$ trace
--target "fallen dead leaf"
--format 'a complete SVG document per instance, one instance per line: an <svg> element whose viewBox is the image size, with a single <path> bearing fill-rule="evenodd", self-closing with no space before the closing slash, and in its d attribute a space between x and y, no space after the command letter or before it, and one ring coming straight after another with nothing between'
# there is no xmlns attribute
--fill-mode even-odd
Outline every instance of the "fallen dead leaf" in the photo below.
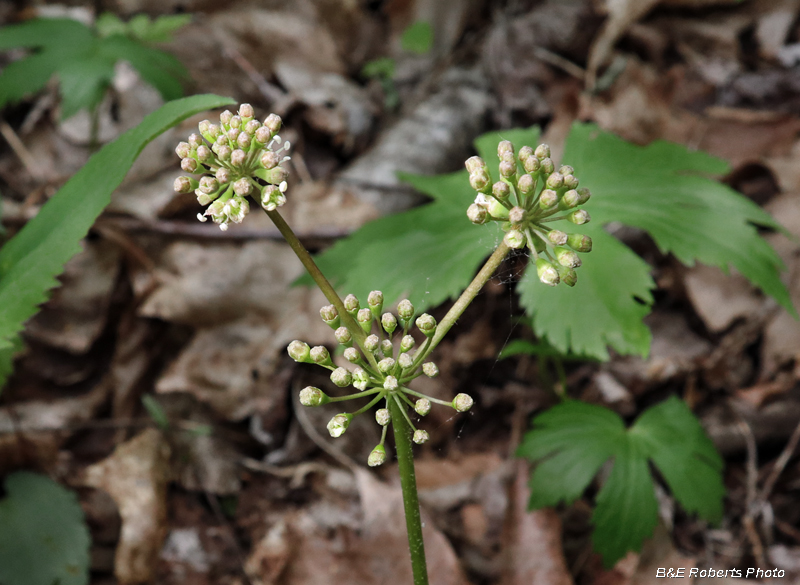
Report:
<svg viewBox="0 0 800 585"><path fill-rule="evenodd" d="M764 301L747 279L737 274L725 274L719 268L699 264L687 270L684 281L688 296L695 310L701 318L710 332L719 333L725 330L738 319L743 319L760 311Z"/></svg>
<svg viewBox="0 0 800 585"><path fill-rule="evenodd" d="M166 496L169 468L169 447L160 432L154 429L147 429L132 439L118 446L112 455L85 469L84 484L106 491L116 502L122 521L121 533L115 556L114 575L122 585L128 585L150 582L154 576L155 567L166 532L167 511Z"/></svg>

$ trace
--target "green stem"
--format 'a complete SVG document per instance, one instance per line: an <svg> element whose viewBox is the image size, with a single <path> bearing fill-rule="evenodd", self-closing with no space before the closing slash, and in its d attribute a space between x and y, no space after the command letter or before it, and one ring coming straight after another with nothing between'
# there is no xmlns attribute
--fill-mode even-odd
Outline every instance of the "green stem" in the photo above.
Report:
<svg viewBox="0 0 800 585"><path fill-rule="evenodd" d="M473 280L437 326L435 334L426 349L421 359L415 358L415 363L419 363L432 352L478 294L482 288L502 262L511 249L502 241Z"/></svg>
<svg viewBox="0 0 800 585"><path fill-rule="evenodd" d="M394 432L396 454L398 460L404 507L411 560L414 585L428 585L428 579L421 520L415 474L412 448L411 429L404 416L404 408L391 399L388 405L390 410Z"/></svg>
<svg viewBox="0 0 800 585"><path fill-rule="evenodd" d="M345 308L343 302L333 287L318 267L309 253L277 210L265 211L297 256L312 278L331 304L335 306L343 323L361 348L371 365L377 370L377 363L371 353L364 349L365 334L358 323L351 317Z"/></svg>

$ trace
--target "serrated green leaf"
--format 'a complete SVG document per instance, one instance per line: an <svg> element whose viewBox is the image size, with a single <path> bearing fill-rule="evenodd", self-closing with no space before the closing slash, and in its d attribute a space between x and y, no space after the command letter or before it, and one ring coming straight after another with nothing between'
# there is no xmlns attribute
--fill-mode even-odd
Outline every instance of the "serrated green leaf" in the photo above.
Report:
<svg viewBox="0 0 800 585"><path fill-rule="evenodd" d="M36 313L39 305L47 299L49 290L58 285L55 277L62 272L65 263L80 250L80 243L97 217L109 202L111 193L120 184L143 147L164 131L195 113L233 103L231 99L213 95L200 95L167 103L155 112L149 115L138 125L104 147L45 204L35 218L28 222L20 232L0 249L0 323L0 348L9 347L12 339L23 327L24 322Z"/></svg>
<svg viewBox="0 0 800 585"><path fill-rule="evenodd" d="M317 258L317 263L338 290L344 294L352 293L364 300L371 290L383 291L387 306L405 296L411 299L418 311L456 297L461 291L463 282L469 282L480 264L500 240L495 226L483 226L482 235L463 230L460 224L466 221L464 201L471 201L469 186L465 184L464 173L459 173L429 177L402 174L402 178L424 193L434 198L433 202L403 213L369 222L349 237L339 241ZM298 280L299 284L312 285L311 279L307 275Z"/></svg>
<svg viewBox="0 0 800 585"><path fill-rule="evenodd" d="M591 189L593 196L588 206L595 223L604 224L614 221L646 230L664 253L672 253L685 264L691 266L697 261L727 270L733 267L796 316L788 291L779 278L783 265L777 254L757 232L756 225L782 229L774 219L750 200L709 177L722 175L729 169L726 162L702 152L693 152L678 144L658 141L644 147L633 145L610 133L599 130L596 125L576 123L570 132L564 156L575 169L583 184Z"/></svg>
<svg viewBox="0 0 800 585"><path fill-rule="evenodd" d="M5 482L6 496L0 503L0 582L4 585L85 585L89 583L90 537L83 513L75 494L44 476L26 472L18 472L7 477Z"/></svg>
<svg viewBox="0 0 800 585"><path fill-rule="evenodd" d="M0 51L15 48L56 48L70 50L77 50L93 41L92 30L76 20L57 18L43 18L39 19L33 19L20 24L7 26L0 28Z"/></svg>
<svg viewBox="0 0 800 585"><path fill-rule="evenodd" d="M419 21L406 28L401 37L401 47L406 51L422 55L427 53L431 50L433 43L433 29L428 22Z"/></svg>
<svg viewBox="0 0 800 585"><path fill-rule="evenodd" d="M595 550L602 556L605 567L610 568L629 551L640 551L645 538L651 536L658 522L658 505L647 461L647 456L634 441L621 441L609 476L597 496L595 510L592 516L593 531L592 540Z"/></svg>
<svg viewBox="0 0 800 585"><path fill-rule="evenodd" d="M641 442L666 481L676 498L687 511L695 513L712 522L720 522L723 514L723 498L725 490L721 475L724 463L710 439L684 402L676 397L672 397L642 414L630 430L631 437Z"/></svg>
<svg viewBox="0 0 800 585"><path fill-rule="evenodd" d="M627 432L620 416L605 408L573 401L560 404L534 418L533 429L526 434L516 454L536 463L531 475L530 507L535 508L571 502L581 494L603 463L613 458L613 466L598 495L592 521L595 527L592 540L607 566L612 565L630 550L639 550L643 540L650 535L658 520L658 508L648 464L651 460L663 475L678 502L687 510L713 522L721 519L724 488L721 475L722 460L695 417L682 401L674 397L645 411Z"/></svg>
<svg viewBox="0 0 800 585"><path fill-rule="evenodd" d="M104 59L102 55L95 52L91 55L85 55L81 58L59 66L58 75L62 99L62 118L68 119L82 109L93 110L102 100L114 77L114 60Z"/></svg>

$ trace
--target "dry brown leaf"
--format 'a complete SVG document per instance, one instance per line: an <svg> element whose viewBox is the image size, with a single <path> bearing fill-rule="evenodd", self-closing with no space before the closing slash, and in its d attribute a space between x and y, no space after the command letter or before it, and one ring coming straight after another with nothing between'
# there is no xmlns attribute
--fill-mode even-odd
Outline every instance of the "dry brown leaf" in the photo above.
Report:
<svg viewBox="0 0 800 585"><path fill-rule="evenodd" d="M573 580L566 565L561 542L561 522L556 512L549 508L532 511L526 510L530 492L527 486L529 475L527 466L520 463L517 470L517 476L512 488L512 506L507 517L504 551L504 573L500 585L529 585L533 583L546 583L550 585L573 585Z"/></svg>
<svg viewBox="0 0 800 585"><path fill-rule="evenodd" d="M718 268L699 264L687 270L684 281L688 296L695 310L701 318L710 332L719 333L727 329L735 320L745 318L760 311L764 301L747 279L737 274L727 275Z"/></svg>
<svg viewBox="0 0 800 585"><path fill-rule="evenodd" d="M167 512L166 493L169 470L169 447L160 432L154 429L147 429L132 439L118 446L112 455L86 469L84 483L107 492L117 504L122 522L120 538L115 555L114 570L115 577L123 585L129 585L150 582L154 576L155 567L166 531Z"/></svg>
<svg viewBox="0 0 800 585"><path fill-rule="evenodd" d="M783 47L792 28L792 24L795 20L800 9L800 0L766 0L759 3L765 7L764 12L758 18L755 30L755 36L758 41L761 55L768 58L777 58L779 51Z"/></svg>

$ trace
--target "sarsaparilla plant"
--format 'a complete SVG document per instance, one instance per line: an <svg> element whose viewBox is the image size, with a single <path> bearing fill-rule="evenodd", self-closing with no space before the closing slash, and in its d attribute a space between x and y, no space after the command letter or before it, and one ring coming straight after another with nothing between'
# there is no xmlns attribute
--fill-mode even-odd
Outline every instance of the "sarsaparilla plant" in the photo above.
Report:
<svg viewBox="0 0 800 585"><path fill-rule="evenodd" d="M498 144L499 180L493 184L488 164L477 156L466 161L470 184L478 193L474 203L466 211L472 223L500 222L506 235L439 324L430 314L416 315L412 301L400 300L395 313L384 311L384 296L378 289L370 293L363 308L354 294L341 299L277 209L286 202L288 172L284 165L290 145L280 140L281 119L272 113L259 123L250 104L241 104L237 114L224 110L217 124L204 119L199 125L199 132L177 146L182 169L191 175L176 178L175 190L182 193L194 192L206 212L197 215L200 221L211 219L225 231L231 223L241 223L250 210L249 196L264 209L331 304L320 309L321 318L334 330L334 336L352 367L337 367L325 346L310 347L297 339L288 346L289 355L298 362L316 364L329 370L331 382L340 389L352 385L358 392L344 396L330 396L318 387L304 387L299 396L302 405L313 407L364 397L372 398L365 406L353 412L334 414L327 426L332 437L341 437L354 417L376 406L375 419L383 428L381 441L372 451L366 463L374 467L387 461L385 442L389 424L393 428L415 585L427 585L428 579L413 459L413 443L422 444L430 438L427 431L415 427L411 413L424 417L435 403L466 413L474 404L471 396L457 392L451 402L435 399L412 389L410 385L421 375L436 377L439 368L428 358L512 249L527 248L535 262L540 280L550 287L563 283L575 287L580 259L577 253L588 253L593 245L587 236L553 229L548 224L565 219L578 226L590 221L588 212L578 208L589 200L589 190L579 187L572 168L565 165L556 170L547 145L521 147L518 156L509 140ZM425 339L417 348L411 325L422 333Z"/></svg>

